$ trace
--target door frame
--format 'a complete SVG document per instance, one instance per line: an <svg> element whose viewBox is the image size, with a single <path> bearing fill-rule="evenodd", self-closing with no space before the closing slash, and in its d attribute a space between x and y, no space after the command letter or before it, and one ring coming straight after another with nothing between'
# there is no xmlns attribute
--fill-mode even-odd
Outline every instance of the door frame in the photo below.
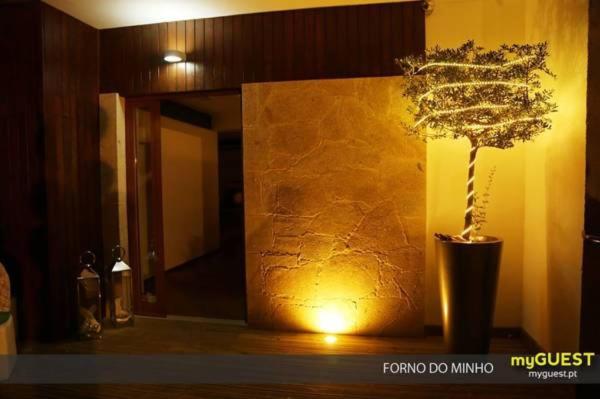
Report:
<svg viewBox="0 0 600 399"><path fill-rule="evenodd" d="M139 315L161 317L166 317L166 310L164 256L162 193L161 153L160 104L159 100L126 98L125 103L126 131L126 164L127 186L127 201L129 248L129 257L133 275L134 312ZM140 243L138 197L137 161L137 133L135 121L135 111L138 107L149 110L151 114L151 125L152 145L151 149L152 159L153 182L151 195L154 206L153 212L154 216L151 233L155 240L157 259L155 273L156 302L152 303L145 301L141 287L142 283L139 247Z"/></svg>

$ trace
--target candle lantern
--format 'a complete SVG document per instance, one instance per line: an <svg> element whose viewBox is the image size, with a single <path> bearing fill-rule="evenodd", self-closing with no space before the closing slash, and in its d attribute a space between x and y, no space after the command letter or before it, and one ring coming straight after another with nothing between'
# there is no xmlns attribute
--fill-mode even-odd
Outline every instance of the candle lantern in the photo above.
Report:
<svg viewBox="0 0 600 399"><path fill-rule="evenodd" d="M123 260L126 251L121 247L117 245L113 250L114 263L110 275L111 282L109 310L110 308L110 316L113 326L118 327L133 325L134 318L133 311L132 273L131 269Z"/></svg>
<svg viewBox="0 0 600 399"><path fill-rule="evenodd" d="M77 279L77 290L79 330L80 337L84 339L97 339L101 338L102 326L100 322L101 318L101 300L100 277L93 267L96 261L96 257L92 251L86 251L80 257L80 267Z"/></svg>

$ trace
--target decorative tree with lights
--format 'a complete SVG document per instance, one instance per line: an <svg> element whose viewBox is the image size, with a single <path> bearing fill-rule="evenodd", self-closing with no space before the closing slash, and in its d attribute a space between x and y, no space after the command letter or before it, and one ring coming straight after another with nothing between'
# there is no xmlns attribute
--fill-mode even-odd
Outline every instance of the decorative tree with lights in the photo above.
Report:
<svg viewBox="0 0 600 399"><path fill-rule="evenodd" d="M427 51L423 57L409 57L396 61L411 78L405 87L404 94L413 104L409 110L414 119L408 126L409 132L425 139L448 138L467 138L471 145L468 169L467 192L467 203L464 218L464 228L461 234L451 238L470 242L475 238L473 233L475 197L474 185L476 160L479 148L488 147L504 149L513 147L516 141L527 141L551 127L551 121L548 115L556 110L556 106L552 101L552 92L541 86L541 74L554 76L547 66L548 48L547 43L516 45L503 45L497 50L485 51L471 40L456 49L443 49L436 47Z"/></svg>

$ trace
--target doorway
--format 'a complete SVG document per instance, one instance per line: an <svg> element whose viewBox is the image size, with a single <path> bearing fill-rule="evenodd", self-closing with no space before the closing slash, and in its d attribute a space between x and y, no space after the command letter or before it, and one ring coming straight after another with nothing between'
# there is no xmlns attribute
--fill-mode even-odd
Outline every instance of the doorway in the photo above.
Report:
<svg viewBox="0 0 600 399"><path fill-rule="evenodd" d="M134 272L136 311L139 315L241 320L246 319L245 280L241 97L239 92L228 92L127 100L127 151L130 258Z"/></svg>

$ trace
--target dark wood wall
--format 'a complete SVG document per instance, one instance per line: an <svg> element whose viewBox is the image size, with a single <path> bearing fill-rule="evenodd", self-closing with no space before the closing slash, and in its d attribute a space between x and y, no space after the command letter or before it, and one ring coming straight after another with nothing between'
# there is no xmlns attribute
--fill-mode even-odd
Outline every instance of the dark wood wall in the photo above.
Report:
<svg viewBox="0 0 600 399"><path fill-rule="evenodd" d="M101 61L100 92L118 92L124 95L142 95L162 93L237 88L243 83L250 82L391 75L399 73L394 64L394 58L422 52L425 45L424 13L420 1L356 6L350 6L263 13L157 24L102 30L100 34L100 54ZM187 63L167 64L161 58L169 48L187 52Z"/></svg>
<svg viewBox="0 0 600 399"><path fill-rule="evenodd" d="M97 30L64 13L42 3L43 100L48 236L48 296L52 301L48 316L52 318L52 335L58 337L75 329L77 317L75 278L77 272L79 255L86 250L91 250L98 256L102 255L101 226L99 108L99 39ZM96 271L102 272L101 258Z"/></svg>
<svg viewBox="0 0 600 399"><path fill-rule="evenodd" d="M2 162L0 168L0 260L8 270L11 280L13 292L18 298L19 329L27 335L40 329L43 315L41 290L44 284L43 266L47 260L45 248L45 220L46 208L44 190L44 155L42 125L41 84L41 46L39 31L34 28L40 25L39 8L31 2L22 4L0 5L0 52L3 56L0 66L0 158Z"/></svg>
<svg viewBox="0 0 600 399"><path fill-rule="evenodd" d="M27 338L62 338L75 332L77 318L75 280L78 267L78 255L87 248L100 254L101 240L98 104L98 31L51 7L37 1L30 1L18 4L0 5L0 53L12 55L4 58L0 68L0 155L3 160L0 176L2 191L0 198L0 259L7 264L18 293L20 335Z"/></svg>

